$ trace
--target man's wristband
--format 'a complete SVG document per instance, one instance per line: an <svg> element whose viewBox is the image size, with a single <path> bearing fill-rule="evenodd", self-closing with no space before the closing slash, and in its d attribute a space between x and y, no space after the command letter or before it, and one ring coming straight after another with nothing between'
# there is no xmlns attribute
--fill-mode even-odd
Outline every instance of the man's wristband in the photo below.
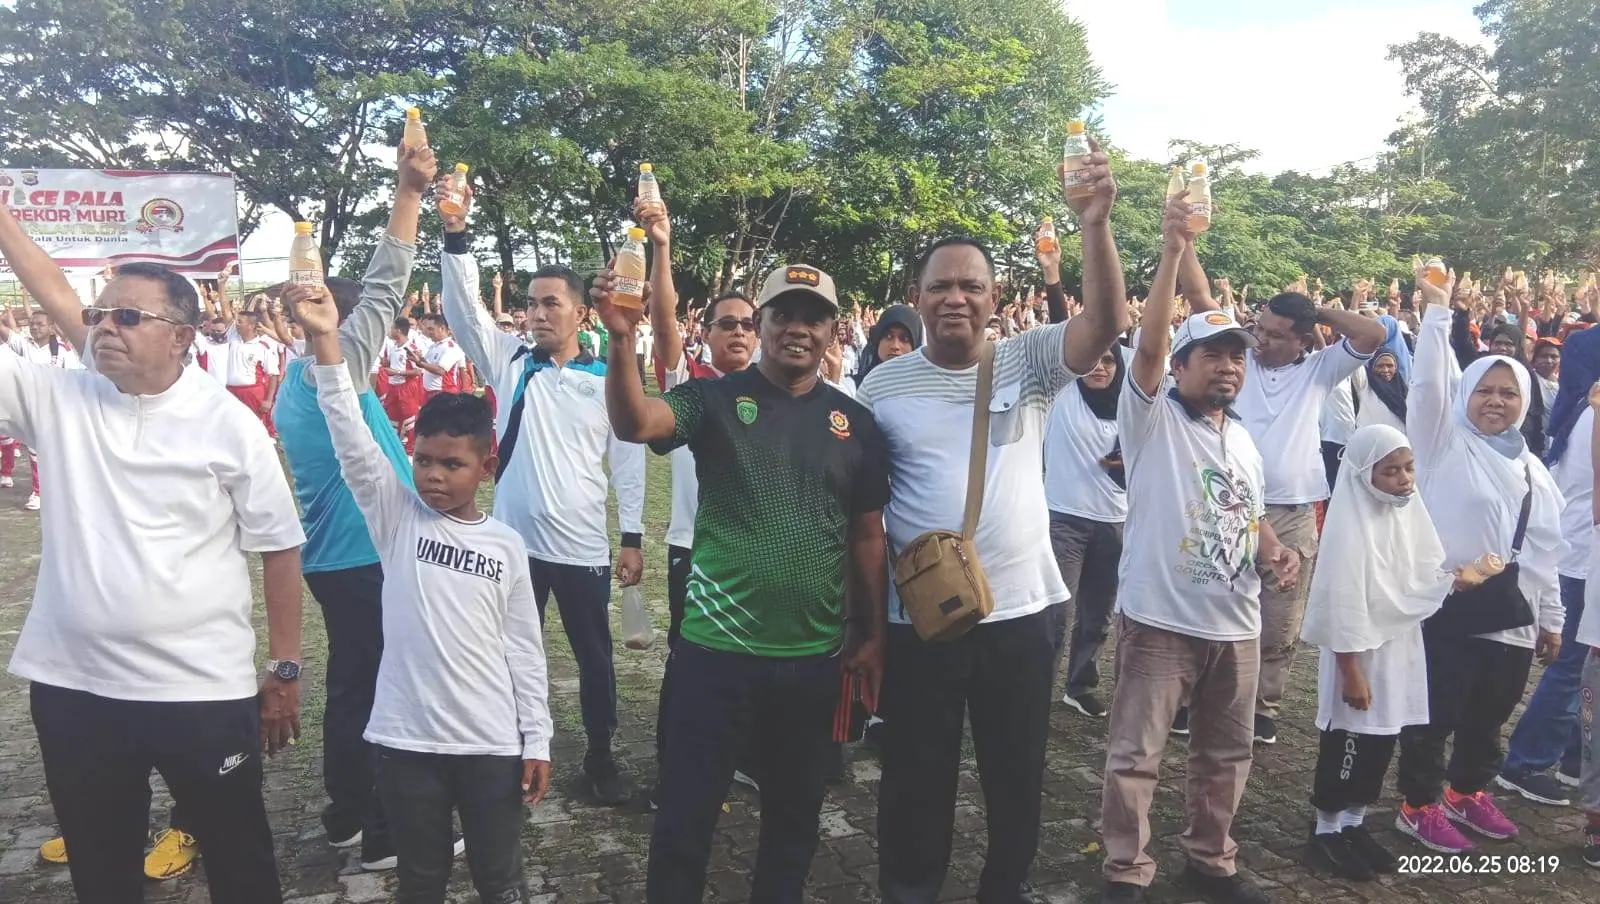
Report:
<svg viewBox="0 0 1600 904"><path fill-rule="evenodd" d="M459 232L446 232L443 245L445 253L452 254L468 254L470 249L470 233L466 230Z"/></svg>
<svg viewBox="0 0 1600 904"><path fill-rule="evenodd" d="M642 534L634 532L624 532L621 536L621 547L625 549L642 549Z"/></svg>

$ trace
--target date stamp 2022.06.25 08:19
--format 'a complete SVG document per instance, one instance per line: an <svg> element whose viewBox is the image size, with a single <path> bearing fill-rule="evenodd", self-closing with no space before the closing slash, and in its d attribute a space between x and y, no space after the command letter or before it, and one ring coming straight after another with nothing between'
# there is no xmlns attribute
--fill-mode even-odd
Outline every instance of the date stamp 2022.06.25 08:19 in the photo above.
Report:
<svg viewBox="0 0 1600 904"><path fill-rule="evenodd" d="M1559 855L1437 854L1409 854L1398 857L1398 872L1402 875L1420 876L1433 875L1505 875L1550 874L1557 872L1562 864Z"/></svg>

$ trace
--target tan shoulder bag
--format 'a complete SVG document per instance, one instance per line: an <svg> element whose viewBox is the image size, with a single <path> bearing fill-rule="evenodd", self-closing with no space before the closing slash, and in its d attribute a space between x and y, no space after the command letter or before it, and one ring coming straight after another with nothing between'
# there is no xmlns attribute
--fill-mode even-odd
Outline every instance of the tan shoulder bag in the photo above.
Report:
<svg viewBox="0 0 1600 904"><path fill-rule="evenodd" d="M974 536L981 512L985 482L995 351L995 343L985 341L980 354L974 409L964 516L961 534L936 529L912 539L895 560L894 580L901 604L922 641L947 641L957 639L993 612L994 602L989 582L978 558Z"/></svg>

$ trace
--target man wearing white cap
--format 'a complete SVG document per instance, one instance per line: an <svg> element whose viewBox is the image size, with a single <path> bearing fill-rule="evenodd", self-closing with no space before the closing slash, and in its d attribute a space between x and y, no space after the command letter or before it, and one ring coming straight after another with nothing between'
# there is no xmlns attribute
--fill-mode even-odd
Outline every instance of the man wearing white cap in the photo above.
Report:
<svg viewBox="0 0 1600 904"><path fill-rule="evenodd" d="M1295 583L1299 557L1281 544L1265 521L1262 456L1230 407L1245 381L1247 352L1258 340L1227 313L1211 309L1185 319L1170 343L1165 329L1142 330L1117 412L1126 471L1128 511L1118 593L1116 688L1110 713L1102 809L1107 902L1140 902L1155 873L1155 860L1144 850L1151 836L1148 814L1173 716L1187 697L1192 713L1186 791L1190 823L1180 842L1189 862L1183 878L1204 897L1228 904L1267 902L1264 892L1237 874L1230 828L1252 762L1252 720L1260 662L1260 564L1283 586ZM1164 251L1143 316L1149 325L1170 319L1180 263L1194 243L1187 229L1188 204L1175 198L1164 219Z"/></svg>

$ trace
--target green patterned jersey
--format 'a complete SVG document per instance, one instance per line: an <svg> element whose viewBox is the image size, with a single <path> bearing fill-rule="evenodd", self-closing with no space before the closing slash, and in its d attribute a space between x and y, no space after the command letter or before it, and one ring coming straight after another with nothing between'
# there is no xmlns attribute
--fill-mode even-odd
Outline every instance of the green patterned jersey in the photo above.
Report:
<svg viewBox="0 0 1600 904"><path fill-rule="evenodd" d="M887 446L869 411L823 381L798 398L772 384L756 367L719 378L687 380L662 396L677 418L674 438L650 444L659 455L686 444L694 454L699 496L682 636L689 641L716 650L774 657L815 655L836 650L841 641L849 527L854 515L882 510L889 496Z"/></svg>

